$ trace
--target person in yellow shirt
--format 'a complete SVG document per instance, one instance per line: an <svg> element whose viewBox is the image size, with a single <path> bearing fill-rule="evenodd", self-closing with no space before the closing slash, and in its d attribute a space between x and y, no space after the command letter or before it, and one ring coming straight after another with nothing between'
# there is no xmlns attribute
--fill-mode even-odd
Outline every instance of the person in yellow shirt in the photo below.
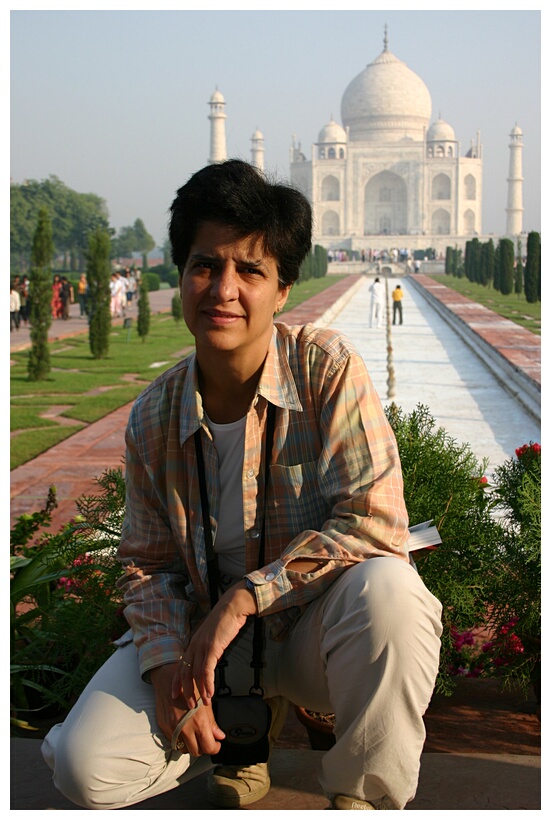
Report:
<svg viewBox="0 0 551 820"><path fill-rule="evenodd" d="M402 306L403 292L400 285L398 284L392 293L393 305L393 324L394 326L396 323L397 314L399 317L399 325L403 324L403 313Z"/></svg>

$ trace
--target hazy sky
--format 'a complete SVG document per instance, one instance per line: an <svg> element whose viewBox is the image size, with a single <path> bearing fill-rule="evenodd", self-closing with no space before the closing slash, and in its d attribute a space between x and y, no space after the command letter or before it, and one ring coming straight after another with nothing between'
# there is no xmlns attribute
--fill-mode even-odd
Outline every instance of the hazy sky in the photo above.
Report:
<svg viewBox="0 0 551 820"><path fill-rule="evenodd" d="M505 230L510 131L517 122L523 130L524 230L541 230L540 141L541 13L536 5L523 11L367 10L247 10L220 10L154 11L150 10L82 11L72 4L62 11L12 10L10 15L11 125L11 178L15 183L55 175L75 191L96 193L107 201L111 224L117 229L140 217L159 245L166 236L167 212L177 188L209 160L208 100L217 86L226 99L228 155L250 159L250 137L257 127L264 133L266 169L285 179L289 173L289 147L294 133L308 159L321 128L333 117L341 123L340 102L349 82L382 52L384 28L388 24L389 49L424 81L432 97L432 122L440 116L452 125L464 155L480 130L484 162L483 199L483 231L499 234Z"/></svg>

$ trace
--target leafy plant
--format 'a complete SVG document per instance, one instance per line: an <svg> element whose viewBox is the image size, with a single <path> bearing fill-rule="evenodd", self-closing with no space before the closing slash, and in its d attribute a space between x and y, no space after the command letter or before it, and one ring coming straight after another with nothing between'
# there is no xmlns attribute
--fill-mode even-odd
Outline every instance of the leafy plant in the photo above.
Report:
<svg viewBox="0 0 551 820"><path fill-rule="evenodd" d="M77 502L78 516L55 535L47 532L55 502L55 491L52 487L45 506L39 513L19 517L11 535L11 703L12 723L21 728L32 729L32 715L44 715L50 706L59 711L69 708L91 677L113 651L113 640L127 629L122 612L122 599L116 588L116 581L121 572L115 553L119 541L124 511L124 481L121 469L106 471L97 481L101 490L98 495L83 497Z"/></svg>
<svg viewBox="0 0 551 820"><path fill-rule="evenodd" d="M515 456L496 469L493 476L493 494L497 508L503 515L506 526L505 536L496 555L487 584L488 592L489 618L497 648L502 648L508 641L508 625L512 626L522 645L522 652L510 653L500 673L506 682L513 680L526 687L531 681L539 697L539 675L541 659L541 445L531 442L516 449Z"/></svg>
<svg viewBox="0 0 551 820"><path fill-rule="evenodd" d="M419 405L408 415L392 403L385 411L396 437L402 465L405 501L412 525L432 518L439 530L443 542L437 549L416 559L417 568L425 584L443 605L443 631L440 669L436 689L448 693L454 687L450 670L450 658L454 651L454 633L470 630L475 624L484 624L487 619L487 568L493 565L503 539L503 527L493 514L494 504L484 473L488 464L480 463L467 444L457 442L442 428L438 428L427 407Z"/></svg>

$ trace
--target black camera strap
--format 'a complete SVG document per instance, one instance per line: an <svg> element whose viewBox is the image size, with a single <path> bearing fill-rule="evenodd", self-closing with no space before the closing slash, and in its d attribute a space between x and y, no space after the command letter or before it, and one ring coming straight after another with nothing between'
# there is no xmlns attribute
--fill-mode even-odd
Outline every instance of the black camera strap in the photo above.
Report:
<svg viewBox="0 0 551 820"><path fill-rule="evenodd" d="M219 582L219 574L218 561L213 544L204 460L201 441L201 431L199 428L194 435L203 523L211 605L213 609L218 600ZM264 474L264 509L262 519L258 558L258 568L264 566L266 512L271 456L273 445L275 422L275 406L268 401ZM260 671L264 664L262 660L263 640L263 620L254 615L253 654L251 665L254 672L254 683L250 690L251 694L264 694L260 682ZM218 664L220 684L218 694L230 694L230 689L226 686L224 671L227 661L222 657Z"/></svg>

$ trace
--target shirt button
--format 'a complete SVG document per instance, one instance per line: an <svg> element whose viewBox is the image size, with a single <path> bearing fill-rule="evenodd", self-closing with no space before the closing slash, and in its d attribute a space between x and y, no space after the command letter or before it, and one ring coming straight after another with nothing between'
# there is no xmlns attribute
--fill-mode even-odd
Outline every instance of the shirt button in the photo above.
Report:
<svg viewBox="0 0 551 820"><path fill-rule="evenodd" d="M251 538L255 539L259 538L259 531L256 529L252 529L251 532Z"/></svg>
<svg viewBox="0 0 551 820"><path fill-rule="evenodd" d="M265 579L267 582L271 581L275 578L275 574L270 572L266 574Z"/></svg>
<svg viewBox="0 0 551 820"><path fill-rule="evenodd" d="M254 476L254 471L252 468L247 471L247 477L249 478L253 478Z"/></svg>

